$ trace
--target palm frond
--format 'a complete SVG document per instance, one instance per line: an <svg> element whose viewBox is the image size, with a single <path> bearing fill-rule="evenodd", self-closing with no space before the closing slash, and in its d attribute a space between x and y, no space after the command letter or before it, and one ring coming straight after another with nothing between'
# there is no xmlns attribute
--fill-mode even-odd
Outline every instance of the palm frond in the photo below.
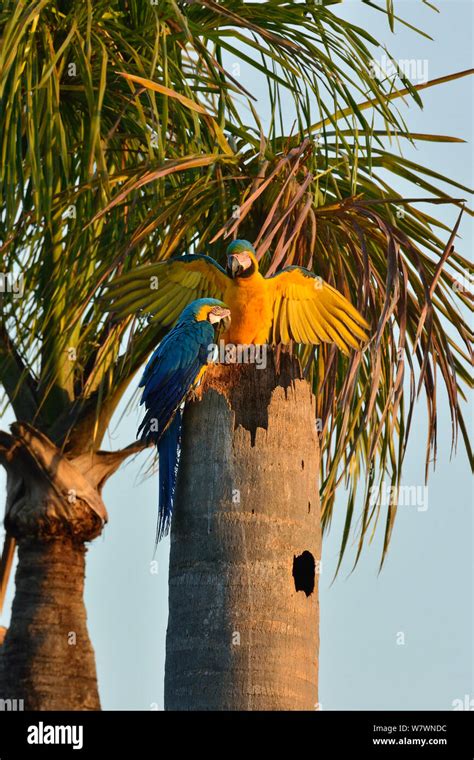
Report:
<svg viewBox="0 0 474 760"><path fill-rule="evenodd" d="M318 415L322 422L324 523L330 525L336 485L346 476L352 486L341 552L352 526L356 486L366 466L378 457L379 471L398 484L418 385L429 407L428 451L436 446L436 397L439 375L448 393L454 433L460 432L468 449L467 427L461 413L472 335L457 309L471 306L470 294L455 285L469 270L446 226L417 207L420 199L464 209L469 189L391 151L391 140L457 142L455 137L412 134L396 106L398 101L420 106L423 86L413 85L398 68L396 81L380 81L371 72L374 55L389 52L365 30L338 17L336 3L287 2L282 0L185 3L167 0L156 5L138 0L99 0L89 3L60 0L5 0L0 11L0 268L22 292L17 298L12 287L1 294L0 377L5 393L3 407L11 403L18 418L34 424L71 452L97 448L120 398L161 334L141 317L118 324L99 306L110 279L142 262L159 260L181 251L203 250L221 259L229 234L256 239L263 270L270 272L291 263L308 266L348 295L371 320L375 336L367 351L347 360L325 346L312 355L298 348L318 396ZM271 119L264 125L253 95L241 83L239 68L247 67L267 85ZM360 529L360 550L381 509L366 497ZM402 197L387 183L387 170L395 183L401 178L415 186L412 199ZM410 23L397 17L392 2L375 7L386 14L389 24ZM385 552L396 512L392 504L386 523ZM431 87L467 75L461 71L426 84ZM289 108L295 115L291 134L284 123ZM374 471L369 469L365 488L377 485Z"/></svg>

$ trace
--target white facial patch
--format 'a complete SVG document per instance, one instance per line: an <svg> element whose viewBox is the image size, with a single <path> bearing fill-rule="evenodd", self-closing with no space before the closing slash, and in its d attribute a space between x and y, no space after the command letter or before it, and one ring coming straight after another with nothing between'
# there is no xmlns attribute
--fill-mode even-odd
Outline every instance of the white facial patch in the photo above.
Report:
<svg viewBox="0 0 474 760"><path fill-rule="evenodd" d="M220 309L220 311L219 312L211 311L209 313L208 319L211 324L219 323L218 322L222 319L230 316L230 310L226 309Z"/></svg>
<svg viewBox="0 0 474 760"><path fill-rule="evenodd" d="M243 252L236 254L235 253L235 257L244 270L247 270L252 264L252 260L248 252L244 251Z"/></svg>

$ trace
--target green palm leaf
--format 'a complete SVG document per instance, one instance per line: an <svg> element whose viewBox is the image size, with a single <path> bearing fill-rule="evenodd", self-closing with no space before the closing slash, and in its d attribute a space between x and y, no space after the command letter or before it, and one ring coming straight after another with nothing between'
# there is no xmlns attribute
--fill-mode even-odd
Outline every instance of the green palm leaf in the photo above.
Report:
<svg viewBox="0 0 474 760"><path fill-rule="evenodd" d="M364 480L366 494L359 531L359 553L382 512L379 501L371 502L370 491L386 474L391 484L399 483L418 385L430 409L427 459L435 449L436 397L440 384L446 387L456 443L458 431L471 455L461 402L470 383L471 330L457 309L471 306L470 294L454 286L469 270L446 226L417 207L419 199L465 207L469 189L429 168L417 165L386 147L391 138L456 143L456 137L412 134L395 107L397 99L420 105L420 91L470 74L457 72L416 87L400 71L395 83L378 81L370 67L376 52L387 52L367 31L337 17L337 3L289 3L282 0L184 3L167 0L154 5L136 0L86 2L5 0L0 11L0 200L1 270L24 283L22 298L1 295L0 376L5 393L3 408L10 403L18 419L33 423L71 452L97 447L124 392L161 335L140 316L118 324L101 309L101 298L112 278L142 262L159 260L182 251L205 250L221 260L230 233L256 239L263 269L269 272L290 263L308 266L348 295L370 318L374 337L367 351L345 359L326 346L312 354L297 346L317 395L323 451L322 478L325 527L330 525L336 486L346 478L350 484L349 506L341 546L342 558L354 520L357 482ZM263 127L256 102L239 80L238 66L248 66L266 82L272 117ZM387 169L396 185L399 177L413 184L412 200L400 196L386 181ZM388 546L396 510L393 504L386 515L384 554ZM289 98L296 117L292 132L282 126ZM398 19L392 2L379 6L393 28ZM369 466L376 459L378 476Z"/></svg>

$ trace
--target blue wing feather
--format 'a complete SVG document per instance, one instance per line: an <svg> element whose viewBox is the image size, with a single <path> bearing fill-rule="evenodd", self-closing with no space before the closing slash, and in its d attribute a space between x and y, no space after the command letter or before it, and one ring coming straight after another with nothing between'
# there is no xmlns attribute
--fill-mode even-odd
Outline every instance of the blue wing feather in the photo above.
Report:
<svg viewBox="0 0 474 760"><path fill-rule="evenodd" d="M143 395L140 403L145 405L146 412L136 435L147 443L153 442L158 447L160 484L159 489L159 518L157 532L157 541L168 532L171 518L178 467L181 429L181 415L180 407L208 359L208 348L214 339L214 329L209 322L190 321L178 324L161 342L146 365L138 387L143 387Z"/></svg>

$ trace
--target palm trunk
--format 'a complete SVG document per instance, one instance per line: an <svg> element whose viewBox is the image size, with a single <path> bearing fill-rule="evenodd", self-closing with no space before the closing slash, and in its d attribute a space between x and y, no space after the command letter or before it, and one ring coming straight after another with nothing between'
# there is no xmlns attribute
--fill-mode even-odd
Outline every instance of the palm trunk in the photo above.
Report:
<svg viewBox="0 0 474 760"><path fill-rule="evenodd" d="M1 682L1 695L3 699L24 699L25 710L100 710L94 654L86 626L86 612L83 599L85 560L85 546L66 538L57 538L49 541L20 540L19 545L19 560L16 575L16 588L11 621L2 649L3 678Z"/></svg>
<svg viewBox="0 0 474 760"><path fill-rule="evenodd" d="M317 708L318 648L318 574L321 544L318 484L319 456L313 397L307 383L300 378L297 363L284 353L279 373L273 364L263 371L254 365L216 366L208 370L198 398L185 411L182 449L171 538L169 594L169 618L166 647L165 708L184 710L313 710Z"/></svg>
<svg viewBox="0 0 474 760"><path fill-rule="evenodd" d="M10 624L0 648L0 700L22 700L25 710L100 710L94 654L86 626L86 613L83 599L86 543L100 534L107 516L100 494L105 481L137 446L115 452L89 452L68 457L43 434L29 425L16 423L12 427L12 435L0 432L0 460L7 472L7 500L5 524L9 538L4 553L3 572L8 574L9 542L17 540L19 552L15 594Z"/></svg>

